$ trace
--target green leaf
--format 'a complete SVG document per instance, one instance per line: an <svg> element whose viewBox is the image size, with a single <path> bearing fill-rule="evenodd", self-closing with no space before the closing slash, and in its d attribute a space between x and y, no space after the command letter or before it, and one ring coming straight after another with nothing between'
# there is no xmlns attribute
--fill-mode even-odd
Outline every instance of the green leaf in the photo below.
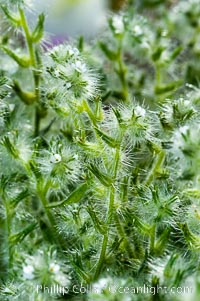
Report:
<svg viewBox="0 0 200 301"><path fill-rule="evenodd" d="M28 234L29 234L36 228L37 224L38 223L33 223L31 224L21 231L17 233L10 236L9 239L10 243L14 245L23 241Z"/></svg>
<svg viewBox="0 0 200 301"><path fill-rule="evenodd" d="M29 164L30 169L34 175L37 180L37 181L42 180L42 176L41 171L40 171L38 166L37 166L36 162L32 161L30 161Z"/></svg>
<svg viewBox="0 0 200 301"><path fill-rule="evenodd" d="M83 183L70 194L67 199L64 200L59 202L52 203L46 206L48 208L61 207L59 206L69 205L75 203L77 203L82 199L86 192L89 186L87 182Z"/></svg>
<svg viewBox="0 0 200 301"><path fill-rule="evenodd" d="M101 102L98 100L97 99L95 110L95 116L97 121L102 121L103 119L103 111Z"/></svg>
<svg viewBox="0 0 200 301"><path fill-rule="evenodd" d="M8 55L16 62L17 62L18 65L24 68L28 68L30 65L30 60L29 58L25 56L21 57L19 56L13 51L9 48L5 46L2 46L1 49Z"/></svg>
<svg viewBox="0 0 200 301"><path fill-rule="evenodd" d="M97 134L101 137L103 141L111 147L114 148L116 148L120 146L120 142L117 140L109 136L105 133L96 127L94 127L95 130Z"/></svg>
<svg viewBox="0 0 200 301"><path fill-rule="evenodd" d="M15 147L10 140L8 136L4 136L4 138L3 138L1 143L5 146L8 152L16 159L20 158L19 157L19 154L17 149Z"/></svg>
<svg viewBox="0 0 200 301"><path fill-rule="evenodd" d="M189 227L187 223L186 222L184 223L177 223L180 228L181 229L188 247L189 248L193 250L200 250L200 236L197 235L192 232Z"/></svg>
<svg viewBox="0 0 200 301"><path fill-rule="evenodd" d="M100 144L90 142L86 141L77 140L76 142L79 146L85 150L90 152L95 156L100 156L102 153L102 146L101 148Z"/></svg>
<svg viewBox="0 0 200 301"><path fill-rule="evenodd" d="M87 282L85 283L90 283L91 281L91 277L79 266L75 262L71 262L71 263L74 268L74 269L79 276Z"/></svg>
<svg viewBox="0 0 200 301"><path fill-rule="evenodd" d="M154 247L154 250L157 255L161 255L164 251L169 241L169 238L171 230L170 228L168 228L164 229L164 230L160 236L157 240Z"/></svg>
<svg viewBox="0 0 200 301"><path fill-rule="evenodd" d="M173 268L176 263L177 259L178 261L179 255L180 254L174 253L176 254L172 254L170 258L165 267L164 272L164 276L167 278L171 278L172 276L172 274L174 270Z"/></svg>
<svg viewBox="0 0 200 301"><path fill-rule="evenodd" d="M159 60L163 51L165 50L165 47L161 46L158 46L156 50L153 52L152 56L152 60L155 62Z"/></svg>
<svg viewBox="0 0 200 301"><path fill-rule="evenodd" d="M172 61L180 54L183 49L183 46L178 46L178 48L177 46L171 54L170 57L170 61Z"/></svg>
<svg viewBox="0 0 200 301"><path fill-rule="evenodd" d="M36 96L35 93L25 91L24 92L21 88L18 82L17 81L13 81L12 87L15 92L20 99L26 104L29 105L33 104L36 100Z"/></svg>
<svg viewBox="0 0 200 301"><path fill-rule="evenodd" d="M0 87L1 87L7 84L8 83L8 79L5 77L0 77Z"/></svg>
<svg viewBox="0 0 200 301"><path fill-rule="evenodd" d="M138 228L140 232L144 235L150 235L151 226L147 223L146 222L146 221L141 220L137 217L134 217L133 221L133 225Z"/></svg>
<svg viewBox="0 0 200 301"><path fill-rule="evenodd" d="M111 60L112 61L116 61L118 58L118 53L116 53L116 52L109 49L105 43L101 42L99 42L99 45L102 51L103 51L107 58Z"/></svg>
<svg viewBox="0 0 200 301"><path fill-rule="evenodd" d="M106 233L107 229L107 228L104 222L100 220L94 210L91 206L90 203L89 205L86 209L88 212L93 222L95 228L100 234L104 235Z"/></svg>
<svg viewBox="0 0 200 301"><path fill-rule="evenodd" d="M1 5L1 8L7 18L13 25L17 27L21 25L21 21L20 18L19 18L13 14L12 15L6 5Z"/></svg>
<svg viewBox="0 0 200 301"><path fill-rule="evenodd" d="M166 93L171 92L177 88L182 84L182 82L180 79L179 81L175 81L167 84L165 85L159 85L155 86L154 90L155 92L155 94L160 95Z"/></svg>
<svg viewBox="0 0 200 301"><path fill-rule="evenodd" d="M109 187L110 187L113 182L113 181L112 177L105 173L99 170L94 164L90 164L88 167L88 168L99 180L104 186Z"/></svg>
<svg viewBox="0 0 200 301"><path fill-rule="evenodd" d="M11 203L15 208L17 205L17 204L29 196L30 196L30 193L27 187L26 189L21 192L12 200L11 199Z"/></svg>
<svg viewBox="0 0 200 301"><path fill-rule="evenodd" d="M112 109L115 115L120 126L124 123L123 122L122 116L120 112L117 108L113 107Z"/></svg>
<svg viewBox="0 0 200 301"><path fill-rule="evenodd" d="M82 35L78 38L78 45L77 46L80 52L82 52L84 49L84 41L85 43L84 38Z"/></svg>
<svg viewBox="0 0 200 301"><path fill-rule="evenodd" d="M38 43L41 39L43 37L44 29L44 25L45 17L43 13L38 16L38 21L36 26L32 33L32 40L34 43Z"/></svg>
<svg viewBox="0 0 200 301"><path fill-rule="evenodd" d="M200 199L200 190L196 188L189 188L185 190L184 189L183 193L188 196L193 198Z"/></svg>

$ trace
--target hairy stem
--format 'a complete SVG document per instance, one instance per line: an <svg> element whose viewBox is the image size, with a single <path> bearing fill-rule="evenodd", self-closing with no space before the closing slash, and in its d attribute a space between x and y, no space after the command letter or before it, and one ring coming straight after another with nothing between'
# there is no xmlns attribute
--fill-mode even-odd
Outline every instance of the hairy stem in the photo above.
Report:
<svg viewBox="0 0 200 301"><path fill-rule="evenodd" d="M56 227L55 219L51 212L47 206L46 195L46 191L39 186L41 185L36 185L38 186L37 189L38 195L40 199L43 209L45 212L46 218L47 216L49 230L51 231L51 234L54 240L60 248L61 250L66 249L66 245L62 238L61 239L60 235L57 235L55 225Z"/></svg>
<svg viewBox="0 0 200 301"><path fill-rule="evenodd" d="M2 198L5 209L6 216L5 221L5 226L7 234L6 242L7 246L7 256L6 267L8 274L10 270L11 270L12 266L12 247L10 243L11 229L11 211L9 206L6 200L5 201L5 196L2 196Z"/></svg>
<svg viewBox="0 0 200 301"><path fill-rule="evenodd" d="M106 233L104 234L101 249L100 256L98 261L97 264L96 270L94 276L94 280L96 280L99 276L106 258L106 252L109 239L109 237L110 225L112 220L114 208L115 192L115 187L112 183L112 185L110 188L110 193L109 202L106 220L106 223L108 227ZM114 173L114 178L116 181L118 167L119 159L119 153L120 149L118 147L116 150L115 157L115 161L114 170L113 175Z"/></svg>

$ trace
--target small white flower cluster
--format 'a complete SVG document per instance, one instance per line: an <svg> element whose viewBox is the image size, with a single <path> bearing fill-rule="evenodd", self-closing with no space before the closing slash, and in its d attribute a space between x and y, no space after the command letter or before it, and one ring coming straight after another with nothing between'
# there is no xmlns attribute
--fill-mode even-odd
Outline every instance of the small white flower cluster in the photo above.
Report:
<svg viewBox="0 0 200 301"><path fill-rule="evenodd" d="M73 150L65 145L58 141L53 139L50 144L49 150L41 152L41 156L39 156L37 161L39 165L41 171L46 177L50 177L53 182L63 186L67 183L76 182L79 174L80 174L80 163L78 155L75 150Z"/></svg>
<svg viewBox="0 0 200 301"><path fill-rule="evenodd" d="M113 29L115 34L123 34L125 30L124 22L123 20L123 16L118 15L114 15L111 22L112 24Z"/></svg>
<svg viewBox="0 0 200 301"><path fill-rule="evenodd" d="M62 158L60 154L52 154L50 158L50 163L56 164L57 163L61 162Z"/></svg>
<svg viewBox="0 0 200 301"><path fill-rule="evenodd" d="M142 35L143 34L143 30L142 29L139 25L135 25L133 29L133 35L137 37Z"/></svg>
<svg viewBox="0 0 200 301"><path fill-rule="evenodd" d="M126 130L125 136L126 138L124 142L127 144L128 143L132 145L135 145L139 143L142 143L148 140L152 140L153 138L156 127L158 121L156 117L149 111L147 115L146 110L146 109L139 105L135 104L136 105L130 106L124 107L126 106L121 106L119 110L121 116L123 127L127 129ZM119 125L117 120L116 117L112 111L109 112L108 121L113 124L112 125L106 127L109 127L109 131L111 131L112 135L117 137L119 132ZM155 128L154 126L155 123Z"/></svg>
<svg viewBox="0 0 200 301"><path fill-rule="evenodd" d="M23 267L23 278L27 280L31 280L35 278L34 272L35 270L33 266L29 264L25 265Z"/></svg>
<svg viewBox="0 0 200 301"><path fill-rule="evenodd" d="M86 64L81 62L82 61L75 61L72 65L72 66L74 69L75 70L79 73L82 74L87 71Z"/></svg>
<svg viewBox="0 0 200 301"><path fill-rule="evenodd" d="M79 55L80 54L78 49L69 45L63 46L65 45L57 45L59 46L55 46L49 53L49 54L53 59L59 63L67 62L67 61L73 57L73 58L77 58Z"/></svg>
<svg viewBox="0 0 200 301"><path fill-rule="evenodd" d="M180 122L182 128L187 120L187 115L189 119L193 118L196 114L197 113L195 108L192 103L192 102L187 99L181 98L177 99L179 100L174 100L173 102L169 99L167 99L165 103L162 106L162 113L161 117L164 121L172 126L173 125L177 125L177 122Z"/></svg>
<svg viewBox="0 0 200 301"><path fill-rule="evenodd" d="M141 58L142 53L145 53L145 56L150 55L151 48L152 42L155 39L153 31L151 30L147 20L143 17L135 14L134 18L130 19L127 23L128 30L130 34L129 36L128 34L128 39L127 43L129 44L133 40L135 45L140 45L139 47L135 47L134 50L134 56ZM130 39L130 35L132 38L132 39Z"/></svg>
<svg viewBox="0 0 200 301"><path fill-rule="evenodd" d="M94 97L97 92L98 81L97 76L93 72L87 65L81 54L78 49L73 47L69 45L60 45L55 47L46 54L48 62L45 69L46 70L45 85L44 89L46 96L47 105L49 105L55 108L59 108L60 111L66 111L66 107L68 107L68 103L73 103L78 100L85 99L90 99ZM50 102L49 97L51 100Z"/></svg>
<svg viewBox="0 0 200 301"><path fill-rule="evenodd" d="M61 286L65 286L70 284L70 279L68 275L63 272L63 268L62 264L57 261L55 252L54 251L51 255L51 252L38 251L38 253L33 256L30 256L26 258L22 267L22 276L24 280L30 280L37 279L37 282L41 277L41 279L45 279L48 283L55 284L53 283L58 284Z"/></svg>

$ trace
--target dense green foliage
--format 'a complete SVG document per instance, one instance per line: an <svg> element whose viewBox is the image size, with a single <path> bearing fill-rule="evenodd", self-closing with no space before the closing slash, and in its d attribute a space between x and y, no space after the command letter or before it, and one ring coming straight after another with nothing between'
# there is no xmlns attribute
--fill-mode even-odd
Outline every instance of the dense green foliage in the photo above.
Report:
<svg viewBox="0 0 200 301"><path fill-rule="evenodd" d="M26 16L27 8L23 1L1 1L2 29L0 40L0 280L0 301L17 300L43 301L47 300L172 301L197 301L200 293L200 178L199 174L200 166L200 11L199 0L181 1L139 1L128 1L123 10L109 16L107 25L95 41L87 43L82 36L75 41L50 47L43 37L45 17L43 13L39 14L36 25L29 24Z"/></svg>

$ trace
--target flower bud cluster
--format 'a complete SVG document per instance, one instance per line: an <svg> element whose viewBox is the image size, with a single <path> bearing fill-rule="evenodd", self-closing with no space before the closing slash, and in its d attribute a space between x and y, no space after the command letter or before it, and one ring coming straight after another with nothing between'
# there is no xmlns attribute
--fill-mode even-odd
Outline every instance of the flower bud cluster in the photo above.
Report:
<svg viewBox="0 0 200 301"><path fill-rule="evenodd" d="M50 250L41 250L36 253L36 254L32 256L28 256L25 260L22 266L22 277L24 280L37 281L40 283L44 282L49 285L57 284L61 286L69 286L70 284L70 278L68 274L66 273L69 267L65 266L64 266L62 262L61 263L56 259L56 255L55 251L53 252Z"/></svg>
<svg viewBox="0 0 200 301"><path fill-rule="evenodd" d="M98 79L91 68L87 64L78 49L69 45L60 45L54 47L46 53L45 77L45 81L44 94L47 105L49 105L55 109L59 109L61 112L65 112L70 104L79 101L83 99L91 99L97 95L98 89Z"/></svg>

